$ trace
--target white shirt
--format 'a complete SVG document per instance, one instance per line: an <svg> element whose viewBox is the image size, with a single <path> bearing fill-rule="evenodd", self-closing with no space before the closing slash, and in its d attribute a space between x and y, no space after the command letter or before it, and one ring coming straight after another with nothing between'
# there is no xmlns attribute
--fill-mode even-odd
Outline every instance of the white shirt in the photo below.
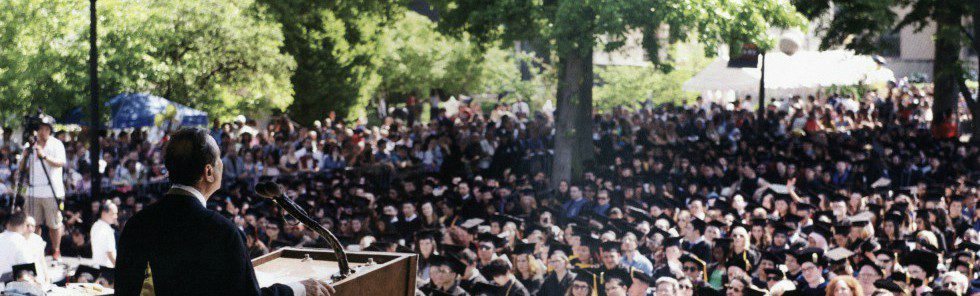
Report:
<svg viewBox="0 0 980 296"><path fill-rule="evenodd" d="M29 263L31 263L29 245L26 238L22 235L8 230L0 233L0 251L0 265L0 276L11 272L14 265Z"/></svg>
<svg viewBox="0 0 980 296"><path fill-rule="evenodd" d="M35 153L31 153L31 165L30 183L31 187L27 189L28 195L32 197L43 198L51 198L55 196L51 189L53 187L58 197L64 197L65 193L63 178L63 167L53 167L46 160L44 163L53 186L48 186L48 180L45 175L44 171L41 167L42 162ZM42 150L45 156L51 161L65 163L66 161L66 154L64 146L62 142L54 137L49 137L45 145Z"/></svg>
<svg viewBox="0 0 980 296"><path fill-rule="evenodd" d="M48 283L49 280L44 260L45 256L44 252L47 244L41 236L35 233L30 233L28 238L26 239L28 248L28 255L29 261L37 263L35 267L37 272L36 278L42 281L42 283Z"/></svg>
<svg viewBox="0 0 980 296"><path fill-rule="evenodd" d="M195 188L193 187L183 185L175 184L176 185L172 185L172 188L180 189L186 191L190 193L196 198L199 200L202 206L206 207L206 200L207 200L205 196Z"/></svg>
<svg viewBox="0 0 980 296"><path fill-rule="evenodd" d="M100 219L93 224L93 225L90 231L91 244L92 250L92 258L96 267L106 267L113 268L114 265L107 254L109 252L115 255L117 253L116 248L116 244L115 231L110 224Z"/></svg>

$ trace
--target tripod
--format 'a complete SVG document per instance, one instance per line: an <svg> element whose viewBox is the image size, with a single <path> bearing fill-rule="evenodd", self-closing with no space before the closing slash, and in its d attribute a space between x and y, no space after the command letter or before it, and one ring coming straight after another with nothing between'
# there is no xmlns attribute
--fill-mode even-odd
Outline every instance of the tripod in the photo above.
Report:
<svg viewBox="0 0 980 296"><path fill-rule="evenodd" d="M24 196L25 205L28 197L27 194L22 194L21 190L26 186L30 190L34 189L29 182L31 175L33 160L36 156L35 150L37 139L37 135L32 135L29 139L25 149L28 149L25 158L21 160L24 162L24 169L18 172L18 180L15 185L14 196L11 201L10 210L12 214L16 206L16 197L20 195ZM51 178L43 159L40 159L40 166L47 181L47 185L51 191L59 206L59 210L63 210L62 207L63 200L58 195L55 189Z"/></svg>

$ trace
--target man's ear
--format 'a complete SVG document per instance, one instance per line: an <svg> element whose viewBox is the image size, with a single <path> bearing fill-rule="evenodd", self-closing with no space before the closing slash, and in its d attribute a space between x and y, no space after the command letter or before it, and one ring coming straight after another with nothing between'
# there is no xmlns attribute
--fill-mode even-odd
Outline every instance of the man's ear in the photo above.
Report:
<svg viewBox="0 0 980 296"><path fill-rule="evenodd" d="M205 166L205 174L204 176L206 181L210 183L215 181L214 167L210 164L209 164Z"/></svg>

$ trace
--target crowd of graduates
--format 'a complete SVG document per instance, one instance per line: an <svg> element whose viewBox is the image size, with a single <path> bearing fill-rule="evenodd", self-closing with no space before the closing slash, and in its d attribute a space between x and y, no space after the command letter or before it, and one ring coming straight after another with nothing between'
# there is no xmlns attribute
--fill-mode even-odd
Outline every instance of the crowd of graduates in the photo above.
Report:
<svg viewBox="0 0 980 296"><path fill-rule="evenodd" d="M980 295L976 252L980 250L977 183L980 178L980 146L952 137L937 137L930 128L929 91L914 88L856 97L835 94L788 98L761 111L752 110L750 98L725 105L699 100L681 106L645 104L635 110L619 109L595 115L592 140L595 159L582 162L582 174L553 184L550 179L554 139L552 114L517 104L500 104L485 113L476 103L434 109L430 120L422 123L417 110L396 108L377 125L347 124L330 117L304 128L280 116L263 126L245 118L228 124L214 124L212 134L222 148L226 185L207 205L235 222L245 233L252 258L284 246L327 247L326 243L252 191L255 182L272 179L287 186L287 194L339 237L348 249L418 253L418 293L428 295L885 295ZM112 202L119 206L119 230L130 215L162 196L164 187L154 185L167 175L159 160L166 137L153 144L144 131L114 133L102 141L109 146L103 160L111 192L105 200L76 199L65 212L69 235L61 246L63 256L84 255L87 230L101 203ZM62 133L69 155L69 170L82 176L67 179L87 180L84 146L70 133Z"/></svg>

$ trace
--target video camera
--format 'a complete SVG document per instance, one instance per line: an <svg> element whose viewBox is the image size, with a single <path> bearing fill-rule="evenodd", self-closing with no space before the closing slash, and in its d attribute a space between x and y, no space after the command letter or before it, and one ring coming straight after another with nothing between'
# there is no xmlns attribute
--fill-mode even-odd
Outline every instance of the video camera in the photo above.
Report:
<svg viewBox="0 0 980 296"><path fill-rule="evenodd" d="M43 113L41 108L38 108L35 113L30 113L24 116L23 123L24 129L22 135L23 136L22 143L31 143L33 144L35 140L34 133L36 131L43 125L47 125L52 126L54 123L54 119L50 116Z"/></svg>

